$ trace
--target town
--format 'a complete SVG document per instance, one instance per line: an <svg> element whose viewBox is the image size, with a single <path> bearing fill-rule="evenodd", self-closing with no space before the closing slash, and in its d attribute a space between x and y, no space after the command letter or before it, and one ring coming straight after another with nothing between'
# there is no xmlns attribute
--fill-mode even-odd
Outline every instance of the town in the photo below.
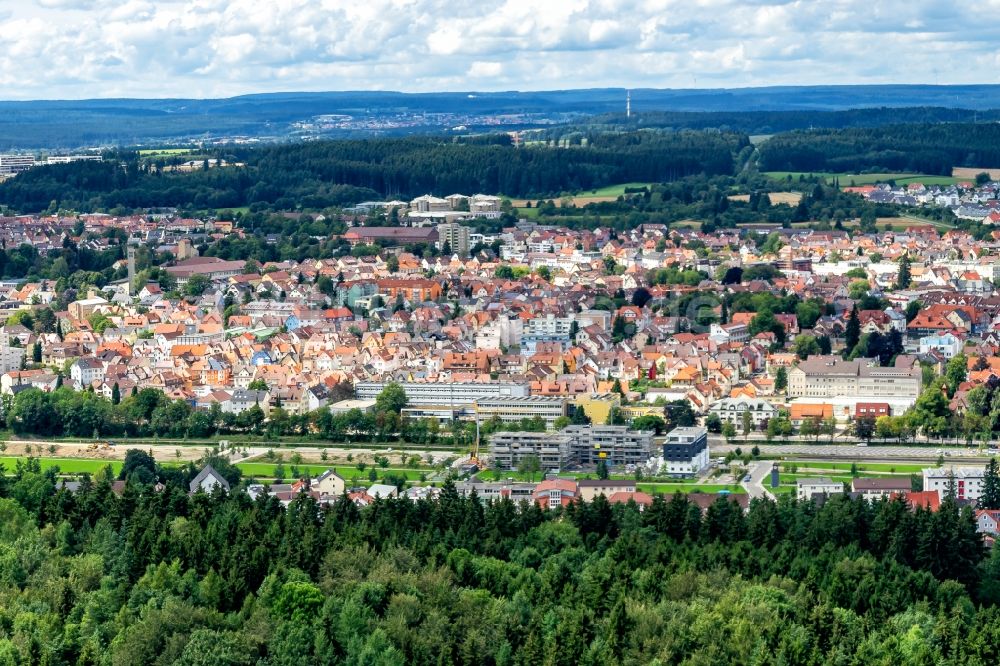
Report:
<svg viewBox="0 0 1000 666"><path fill-rule="evenodd" d="M213 257L213 248L249 233L229 218L182 218L173 213L17 216L0 219L4 246L24 255L61 257L67 249L119 255L104 273L0 282L0 391L5 397L5 421L16 433L90 438L260 436L313 448L293 485L260 464L275 457L268 446L243 459L269 484L250 486L292 500L292 489L334 502L346 490L359 505L403 491L416 498L440 493L441 470L379 486L372 453L368 475L327 469L315 482L303 470L318 465L322 438L370 446L387 441L421 459L429 445L450 445L449 455L429 455L466 479L458 488L482 498L508 496L560 506L599 493L616 502L649 505L656 493L687 492L705 502L792 493L803 499L846 492L896 494L933 507L946 492L994 517L997 499L982 504L980 494L995 427L989 412L1000 373L1000 298L995 296L1000 235L979 242L966 232L918 223L867 233L772 226L710 232L647 223L626 232L572 229L517 217L508 200L492 195L425 195L409 201L368 201L340 212L339 249L332 258L259 262ZM47 422L36 407L61 386L105 401L90 417ZM748 452L789 441L814 442L813 470ZM944 437L968 445L954 455L979 457L926 468L921 474L895 473L892 463L943 461ZM122 401L152 391L162 397L138 419L115 412ZM879 475L846 477L835 460L880 455L868 468ZM998 184L986 180L971 190L979 206L996 211ZM486 234L476 230L475 220L497 221L516 221ZM819 452L820 439L834 448L833 459ZM887 448L909 442L934 451Z"/></svg>

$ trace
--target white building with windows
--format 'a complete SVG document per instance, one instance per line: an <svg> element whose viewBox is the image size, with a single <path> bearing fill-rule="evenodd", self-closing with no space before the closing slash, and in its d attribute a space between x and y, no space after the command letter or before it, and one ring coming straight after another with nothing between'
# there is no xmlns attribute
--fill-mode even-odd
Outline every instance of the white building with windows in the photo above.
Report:
<svg viewBox="0 0 1000 666"><path fill-rule="evenodd" d="M948 332L941 335L933 335L920 338L919 343L919 350L921 354L926 354L932 351L938 351L945 359L950 359L961 353L964 347L963 341L952 333Z"/></svg>
<svg viewBox="0 0 1000 666"><path fill-rule="evenodd" d="M941 467L939 468L927 468L922 471L923 479L923 490L928 491L937 491L942 501L949 492L949 488L953 482L955 498L961 500L978 500L982 494L985 471L985 467Z"/></svg>
<svg viewBox="0 0 1000 666"><path fill-rule="evenodd" d="M743 422L743 413L750 413L754 427L758 427L763 423L778 416L779 410L768 401L758 398L739 397L737 398L726 398L716 401L710 408L710 413L717 414L723 422L729 422L739 427Z"/></svg>
<svg viewBox="0 0 1000 666"><path fill-rule="evenodd" d="M810 500L815 496L829 496L837 494L842 494L844 490L844 484L827 478L806 478L797 480L797 498L801 500Z"/></svg>

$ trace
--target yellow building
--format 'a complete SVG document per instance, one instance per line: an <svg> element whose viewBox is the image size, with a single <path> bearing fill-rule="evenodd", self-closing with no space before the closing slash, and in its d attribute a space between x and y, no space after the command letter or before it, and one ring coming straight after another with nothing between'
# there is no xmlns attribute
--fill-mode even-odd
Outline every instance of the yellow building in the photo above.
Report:
<svg viewBox="0 0 1000 666"><path fill-rule="evenodd" d="M599 394L581 395L574 398L571 403L575 408L583 410L593 424L606 424L613 408L621 406L621 400L619 395L614 393L608 394Z"/></svg>
<svg viewBox="0 0 1000 666"><path fill-rule="evenodd" d="M658 416L664 419L664 410L663 406L651 405L627 405L621 407L622 412L627 421L631 422L634 419L649 415Z"/></svg>

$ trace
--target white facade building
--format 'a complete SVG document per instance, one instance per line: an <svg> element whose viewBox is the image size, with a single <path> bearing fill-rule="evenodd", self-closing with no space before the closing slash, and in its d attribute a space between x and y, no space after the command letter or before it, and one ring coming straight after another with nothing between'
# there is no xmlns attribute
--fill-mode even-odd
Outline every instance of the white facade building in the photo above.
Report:
<svg viewBox="0 0 1000 666"><path fill-rule="evenodd" d="M797 498L801 500L806 500L811 499L815 495L827 495L842 494L844 487L842 482L837 482L827 478L807 478L797 480Z"/></svg>
<svg viewBox="0 0 1000 666"><path fill-rule="evenodd" d="M942 467L923 469L923 487L925 491L936 491L942 500L947 495L950 483L954 482L955 498L961 500L978 500L982 493L985 467Z"/></svg>

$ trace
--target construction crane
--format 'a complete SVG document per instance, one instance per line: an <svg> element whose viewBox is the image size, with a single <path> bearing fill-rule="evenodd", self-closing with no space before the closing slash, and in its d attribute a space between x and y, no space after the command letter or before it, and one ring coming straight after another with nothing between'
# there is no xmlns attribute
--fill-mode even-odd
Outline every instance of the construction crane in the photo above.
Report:
<svg viewBox="0 0 1000 666"><path fill-rule="evenodd" d="M480 437L480 426L479 422L478 409L475 409L475 416L476 434L471 456L470 457L470 463L479 466L481 469L485 467L483 463L479 458L481 438Z"/></svg>

